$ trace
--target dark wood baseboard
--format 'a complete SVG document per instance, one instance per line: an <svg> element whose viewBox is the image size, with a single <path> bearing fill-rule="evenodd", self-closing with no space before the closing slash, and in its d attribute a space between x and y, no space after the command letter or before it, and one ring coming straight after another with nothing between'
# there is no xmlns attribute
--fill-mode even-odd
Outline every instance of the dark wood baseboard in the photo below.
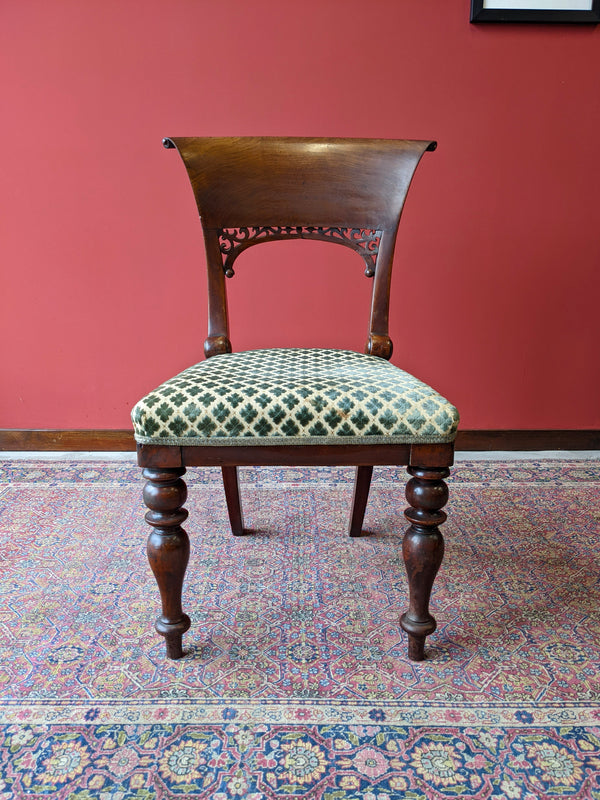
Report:
<svg viewBox="0 0 600 800"><path fill-rule="evenodd" d="M464 430L458 432L455 449L462 451L533 451L556 450L600 450L600 430L581 430Z"/></svg>
<svg viewBox="0 0 600 800"><path fill-rule="evenodd" d="M135 451L136 445L132 431L126 430L38 430L16 429L0 429L0 450L13 451Z"/></svg>
<svg viewBox="0 0 600 800"><path fill-rule="evenodd" d="M456 442L456 450L465 451L522 450L600 450L600 430L460 430ZM45 430L0 429L0 451L135 451L135 443L132 432L127 430Z"/></svg>

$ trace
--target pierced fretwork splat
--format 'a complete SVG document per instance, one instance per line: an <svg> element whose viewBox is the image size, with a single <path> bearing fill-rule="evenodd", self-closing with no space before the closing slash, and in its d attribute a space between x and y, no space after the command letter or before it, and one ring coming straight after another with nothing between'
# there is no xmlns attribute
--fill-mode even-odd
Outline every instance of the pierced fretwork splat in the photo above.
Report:
<svg viewBox="0 0 600 800"><path fill-rule="evenodd" d="M383 231L369 229L309 226L279 227L251 227L225 228L219 230L219 245L223 260L223 269L227 277L232 277L234 273L232 266L234 261L241 252L251 246L269 240L277 240L292 238L320 240L325 241L330 240L354 249L363 259L366 266L365 273L366 277L374 277L376 264Z"/></svg>

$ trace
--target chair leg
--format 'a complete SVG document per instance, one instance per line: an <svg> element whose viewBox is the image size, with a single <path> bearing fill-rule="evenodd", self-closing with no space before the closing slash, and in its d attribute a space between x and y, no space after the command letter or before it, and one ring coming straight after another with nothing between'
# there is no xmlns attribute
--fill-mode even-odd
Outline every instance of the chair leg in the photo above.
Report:
<svg viewBox="0 0 600 800"><path fill-rule="evenodd" d="M406 497L410 505L404 514L411 524L407 530L403 542L403 555L409 583L409 609L401 618L401 626L408 635L408 658L418 662L425 658L424 649L426 636L436 630L436 621L429 611L429 602L433 583L443 558L444 550L444 539L438 528L446 519L447 515L441 510L448 500L448 489L443 479L449 475L448 468L421 468L410 466L407 471L413 476L408 482L406 488Z"/></svg>
<svg viewBox="0 0 600 800"><path fill-rule="evenodd" d="M188 512L182 507L187 497L186 483L180 478L185 472L185 468L146 468L142 473L148 481L144 488L144 501L149 510L144 518L154 529L149 536L147 546L148 558L160 591L162 603L162 613L156 620L155 627L158 633L165 637L167 658L178 659L183 656L182 635L190 628L190 619L182 610L181 602L183 581L189 557L189 539L181 524L188 517Z"/></svg>
<svg viewBox="0 0 600 800"><path fill-rule="evenodd" d="M373 470L373 466L357 466L356 471L351 518L349 528L349 536L354 537L361 536L365 512L368 499Z"/></svg>
<svg viewBox="0 0 600 800"><path fill-rule="evenodd" d="M244 523L239 490L238 469L236 466L222 466L222 472L227 508L232 532L234 536L240 536L245 535L249 532L244 529Z"/></svg>

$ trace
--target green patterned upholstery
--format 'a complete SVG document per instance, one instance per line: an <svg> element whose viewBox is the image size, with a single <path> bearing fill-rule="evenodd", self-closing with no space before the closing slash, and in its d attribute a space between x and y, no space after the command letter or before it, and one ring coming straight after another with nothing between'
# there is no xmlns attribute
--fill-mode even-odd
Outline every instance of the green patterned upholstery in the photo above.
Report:
<svg viewBox="0 0 600 800"><path fill-rule="evenodd" d="M350 351L321 349L268 349L218 355L189 368L163 384L137 403L132 412L135 437L138 443L178 445L235 445L294 444L440 443L454 441L459 415L452 405L430 387L383 359Z"/></svg>

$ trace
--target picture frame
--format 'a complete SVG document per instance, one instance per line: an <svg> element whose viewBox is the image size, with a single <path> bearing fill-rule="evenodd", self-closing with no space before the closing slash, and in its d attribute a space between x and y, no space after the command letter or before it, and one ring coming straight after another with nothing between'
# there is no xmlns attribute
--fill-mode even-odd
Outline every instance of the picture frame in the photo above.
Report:
<svg viewBox="0 0 600 800"><path fill-rule="evenodd" d="M471 0L471 9L470 22L474 23L487 22L526 22L549 23L581 23L596 24L600 23L600 0Z"/></svg>

